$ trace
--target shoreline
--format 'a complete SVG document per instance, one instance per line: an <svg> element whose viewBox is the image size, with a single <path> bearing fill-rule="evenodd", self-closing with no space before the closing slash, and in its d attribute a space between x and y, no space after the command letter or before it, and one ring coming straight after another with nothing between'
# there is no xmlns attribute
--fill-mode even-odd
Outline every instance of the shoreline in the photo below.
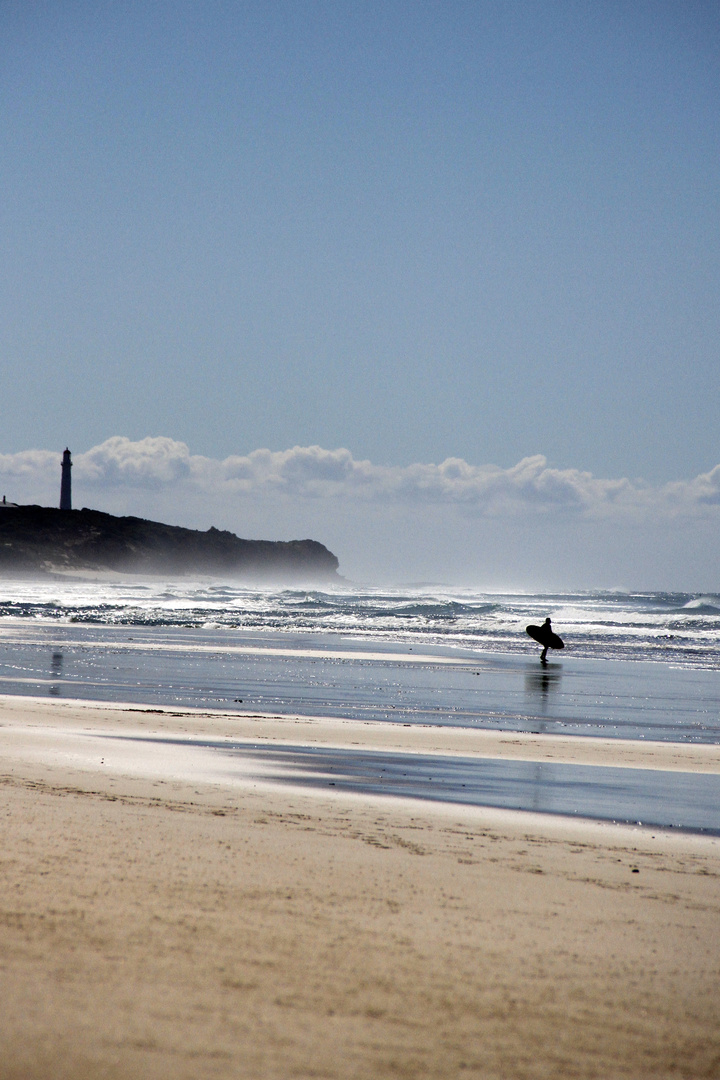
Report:
<svg viewBox="0 0 720 1080"><path fill-rule="evenodd" d="M165 709L209 709L225 713L319 717L428 726L531 733L546 732L564 736L660 743L720 744L720 672L633 661L571 659L542 666L537 660L497 653L469 656L426 648L391 647L375 642L309 640L309 634L292 639L255 633L229 637L223 633L145 631L82 630L53 635L28 627L14 640L7 630L0 672L0 693L26 696L128 702Z"/></svg>
<svg viewBox="0 0 720 1080"><path fill-rule="evenodd" d="M64 648L94 648L101 651L119 648L136 652L212 654L252 658L273 657L338 660L348 659L417 665L426 664L453 667L479 667L487 670L525 663L542 675L564 666L569 661L610 670L625 664L686 672L718 673L716 654L701 659L666 655L599 654L580 644L566 645L562 652L551 651L547 665L540 665L537 643L523 638L521 626L513 643L474 642L463 637L447 640L424 641L420 635L402 641L372 630L355 629L347 631L246 628L232 625L113 623L102 623L75 618L30 620L26 617L5 615L0 626L0 643L46 647L52 640ZM206 644L195 641L189 644L173 638L186 634L196 634L208 630L226 637L239 637L234 643L221 642ZM70 638L63 635L96 632L115 633L117 638L85 637ZM167 635L164 641L152 642L149 637ZM266 644L288 638L289 644ZM303 646L297 644L298 636L306 639Z"/></svg>

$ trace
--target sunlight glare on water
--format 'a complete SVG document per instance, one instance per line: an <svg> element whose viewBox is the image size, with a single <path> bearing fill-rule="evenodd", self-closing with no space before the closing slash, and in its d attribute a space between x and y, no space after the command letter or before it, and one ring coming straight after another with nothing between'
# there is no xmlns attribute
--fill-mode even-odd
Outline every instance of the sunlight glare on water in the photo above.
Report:
<svg viewBox="0 0 720 1080"><path fill-rule="evenodd" d="M506 653L527 652L524 626L550 615L555 628L577 656L619 659L659 660L697 667L717 667L720 660L720 595L672 593L498 594L438 586L416 586L396 589L349 586L333 589L257 589L229 581L137 578L105 582L58 579L35 581L9 580L0 585L0 629L30 620L123 626L159 626L332 635L339 634L409 645L422 643Z"/></svg>

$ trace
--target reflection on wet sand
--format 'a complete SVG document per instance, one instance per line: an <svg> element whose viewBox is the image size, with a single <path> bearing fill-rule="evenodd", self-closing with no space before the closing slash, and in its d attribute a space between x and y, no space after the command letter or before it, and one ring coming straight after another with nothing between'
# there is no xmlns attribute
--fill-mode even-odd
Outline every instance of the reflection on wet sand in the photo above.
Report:
<svg viewBox="0 0 720 1080"><path fill-rule="evenodd" d="M59 651L53 651L51 659L51 678L59 680L62 679L63 669L63 653ZM49 694L55 696L60 696L60 684L54 681L49 688Z"/></svg>
<svg viewBox="0 0 720 1080"><path fill-rule="evenodd" d="M533 733L538 734L546 733L547 727L546 720L548 716L548 698L551 691L559 691L562 671L562 664L551 664L546 662L542 667L531 666L526 669L525 676L525 693L535 699L533 707L540 713L532 728Z"/></svg>
<svg viewBox="0 0 720 1080"><path fill-rule="evenodd" d="M525 679L525 689L528 694L534 694L543 697L547 695L550 690L559 690L562 676L562 665L549 663L540 668L534 666L526 668Z"/></svg>

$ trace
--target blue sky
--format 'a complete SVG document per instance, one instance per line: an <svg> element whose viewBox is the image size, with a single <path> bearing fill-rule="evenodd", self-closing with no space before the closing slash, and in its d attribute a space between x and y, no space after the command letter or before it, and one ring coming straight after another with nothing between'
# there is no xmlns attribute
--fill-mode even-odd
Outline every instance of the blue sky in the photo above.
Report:
<svg viewBox="0 0 720 1080"><path fill-rule="evenodd" d="M0 389L3 405L0 454L64 448L85 454L113 437L173 439L208 460L314 445L389 469L457 460L511 471L523 458L544 455L548 469L662 487L709 473L718 464L720 276L719 6L695 2L319 2L7 2L0 3L0 219L4 241L0 258ZM259 493L255 533L291 533L316 521L352 551L359 510L336 501L263 512ZM698 581L712 574L718 537L713 498L703 503L708 546L696 555ZM93 490L94 504L132 511L140 496L112 494L109 481ZM473 561L470 538L461 551L435 546L437 568ZM203 508L165 500L165 515L199 525ZM655 577L663 579L683 545L668 539ZM548 536L567 536L568 522L546 507ZM248 513L222 503L228 527L242 531ZM636 572L604 555L603 574ZM619 522L616 549L637 543ZM385 497L387 535L398 525ZM576 578L591 571L579 558Z"/></svg>

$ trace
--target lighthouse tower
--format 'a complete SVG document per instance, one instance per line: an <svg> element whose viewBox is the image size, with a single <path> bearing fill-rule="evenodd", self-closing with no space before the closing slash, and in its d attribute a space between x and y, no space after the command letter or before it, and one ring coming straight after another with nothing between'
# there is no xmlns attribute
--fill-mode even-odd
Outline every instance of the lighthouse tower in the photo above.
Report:
<svg viewBox="0 0 720 1080"><path fill-rule="evenodd" d="M63 453L62 464L61 482L60 505L60 510L71 510L72 506L71 501L71 470L72 466L70 450L67 447Z"/></svg>

